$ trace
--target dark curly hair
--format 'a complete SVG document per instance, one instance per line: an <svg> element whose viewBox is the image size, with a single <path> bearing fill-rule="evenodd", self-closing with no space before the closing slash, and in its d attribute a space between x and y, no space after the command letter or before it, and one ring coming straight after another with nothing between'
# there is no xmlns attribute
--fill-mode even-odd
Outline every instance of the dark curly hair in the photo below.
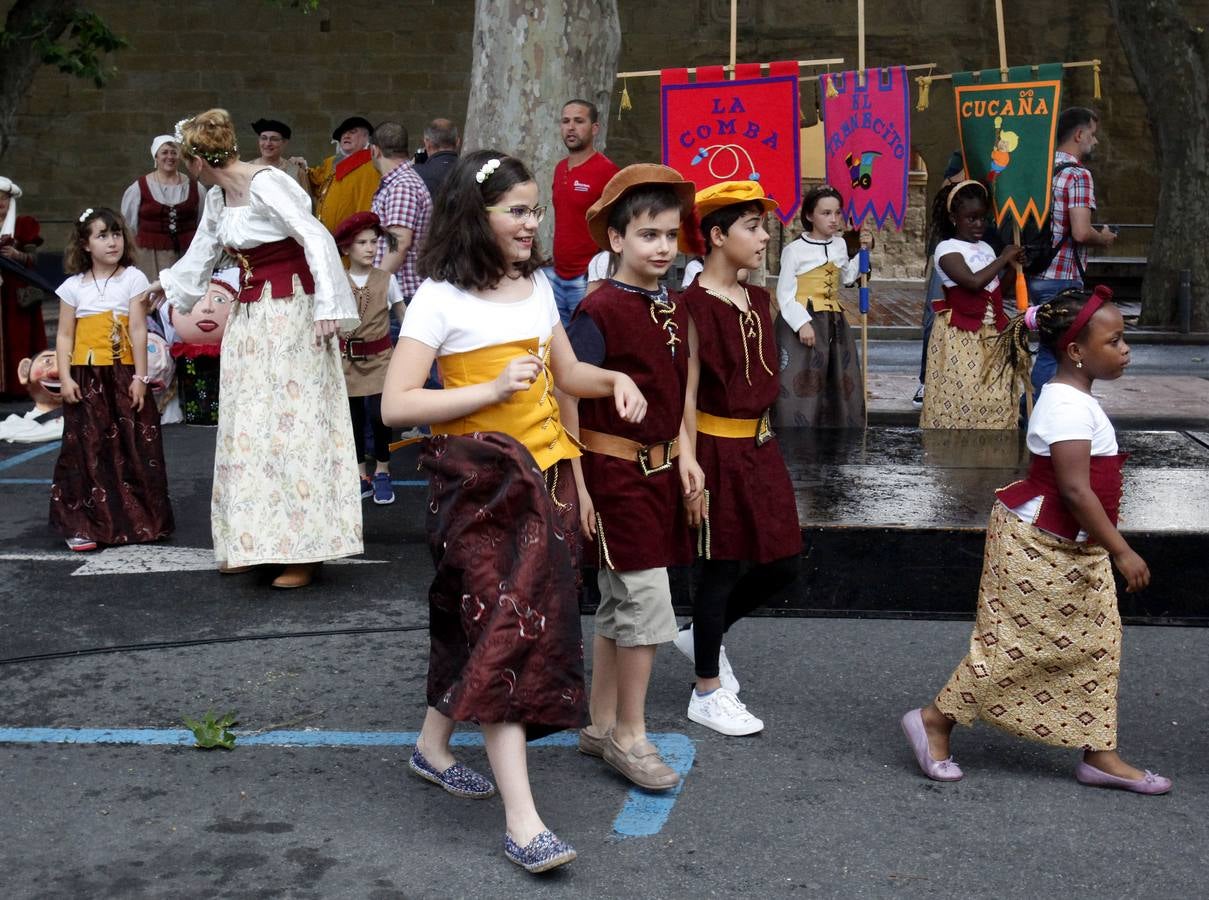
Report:
<svg viewBox="0 0 1209 900"><path fill-rule="evenodd" d="M1056 350L1056 344L1071 325L1092 296L1092 291L1072 288L1060 292L1051 299L1036 308L1036 324L1040 344L1052 351ZM1024 377L1027 384L1029 365L1032 353L1029 342L1029 329L1026 323L1026 314L1014 318L1007 328L994 339L996 343L991 357L998 365L988 366L984 374L989 379L991 370L999 374L1009 369ZM1085 325L1074 339L1081 340L1089 325Z"/></svg>
<svg viewBox="0 0 1209 900"><path fill-rule="evenodd" d="M63 269L66 274L76 274L88 271L92 268L92 258L86 248L90 236L92 223L98 221L102 222L104 231L120 232L123 237L123 253L118 265L123 268L133 266L135 262L135 242L130 229L123 216L112 209L101 207L87 211L72 227L64 254Z"/></svg>
<svg viewBox="0 0 1209 900"><path fill-rule="evenodd" d="M958 185L945 185L937 192L930 211L931 225L929 236L929 246L933 247L943 240L951 239L956 236L956 230L951 217L962 204L973 201L989 205L989 194L985 186L980 182L962 184L953 197L951 205L949 199Z"/></svg>
<svg viewBox="0 0 1209 900"><path fill-rule="evenodd" d="M420 275L439 281L446 281L464 290L485 290L494 286L511 270L497 242L485 207L496 204L503 195L517 185L534 181L533 175L521 161L498 150L480 150L460 156L434 200L430 229L419 252L417 267ZM515 267L526 277L545 265L535 237L530 257ZM500 165L480 183L476 177L486 162L498 158Z"/></svg>

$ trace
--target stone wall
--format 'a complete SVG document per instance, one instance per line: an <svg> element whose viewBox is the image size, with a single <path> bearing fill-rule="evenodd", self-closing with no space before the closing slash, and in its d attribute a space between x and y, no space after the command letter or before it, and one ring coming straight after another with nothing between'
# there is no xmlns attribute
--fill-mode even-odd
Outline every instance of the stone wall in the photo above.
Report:
<svg viewBox="0 0 1209 900"><path fill-rule="evenodd" d="M96 0L92 7L132 44L114 58L120 74L103 90L44 68L18 118L19 135L0 167L27 190L23 209L47 219L67 220L84 207L117 203L124 186L150 167L149 140L184 115L214 105L225 106L241 124L265 114L284 119L296 129L292 150L316 161L329 152L328 132L347 113L401 120L416 137L428 118L442 114L461 120L467 104L473 0L397 0L389 4L344 0L307 16L262 0L229 0L170 6L145 0ZM1101 221L1149 223L1153 217L1157 183L1149 125L1104 2L1055 6L1038 0L1008 3L1009 63L1103 58L1103 139L1094 164ZM868 0L867 63L936 63L938 73L996 65L995 9L992 0ZM619 0L623 39L620 69L645 69L726 62L729 0ZM738 56L745 61L840 56L856 65L856 4L851 0L741 0ZM658 158L658 79L633 79L628 86L635 108L618 119L615 102L609 123L608 152L619 164ZM929 197L955 144L951 89L946 82L933 84L930 110L914 115L912 141L930 168ZM1063 103L1092 105L1092 71L1080 68L1067 73ZM806 81L803 93L804 119L814 120L814 81ZM1209 16L1209 0L1188 0L1189 14L1201 20ZM248 128L245 148L255 148Z"/></svg>

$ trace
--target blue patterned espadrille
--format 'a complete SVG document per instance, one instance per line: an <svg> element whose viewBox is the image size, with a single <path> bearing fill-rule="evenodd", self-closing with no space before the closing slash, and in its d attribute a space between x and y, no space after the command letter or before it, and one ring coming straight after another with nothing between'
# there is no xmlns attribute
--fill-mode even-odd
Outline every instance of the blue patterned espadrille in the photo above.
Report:
<svg viewBox="0 0 1209 900"><path fill-rule="evenodd" d="M550 831L546 830L539 833L522 849L509 835L505 835L504 850L508 859L532 873L539 873L568 863L575 859L577 854L573 847L563 841Z"/></svg>
<svg viewBox="0 0 1209 900"><path fill-rule="evenodd" d="M460 763L455 763L442 772L438 772L417 749L413 753L409 763L410 770L418 776L441 787L446 791L456 796L471 799L488 799L496 793L495 785L488 779Z"/></svg>

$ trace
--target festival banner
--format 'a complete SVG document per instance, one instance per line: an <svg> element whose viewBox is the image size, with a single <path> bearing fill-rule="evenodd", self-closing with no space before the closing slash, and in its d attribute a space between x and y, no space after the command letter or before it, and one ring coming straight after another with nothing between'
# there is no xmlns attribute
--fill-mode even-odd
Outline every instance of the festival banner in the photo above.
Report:
<svg viewBox="0 0 1209 900"><path fill-rule="evenodd" d="M1060 105L1062 64L1009 68L1006 83L998 69L953 74L953 81L959 134L967 175L988 185L997 223L1003 224L1009 216L1022 230L1030 219L1039 227L1049 215L1057 117Z"/></svg>
<svg viewBox="0 0 1209 900"><path fill-rule="evenodd" d="M727 80L722 66L697 68L695 82L688 82L688 69L668 69L661 72L662 134L662 161L696 184L697 191L726 180L758 180L767 195L778 202L777 216L787 225L794 218L801 201L798 64L794 61L769 63L769 76L761 77L761 64L737 64L734 80Z"/></svg>
<svg viewBox="0 0 1209 900"><path fill-rule="evenodd" d="M866 69L863 85L855 71L820 75L820 92L823 97L822 111L825 127L826 178L846 199L846 212L858 229L866 218L871 216L879 229L889 217L901 231L907 203L910 156L910 92L905 67Z"/></svg>

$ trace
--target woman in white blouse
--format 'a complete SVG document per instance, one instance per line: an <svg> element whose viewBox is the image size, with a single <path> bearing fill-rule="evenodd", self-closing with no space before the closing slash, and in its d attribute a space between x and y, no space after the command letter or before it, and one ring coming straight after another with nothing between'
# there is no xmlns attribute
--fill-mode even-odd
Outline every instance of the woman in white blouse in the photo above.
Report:
<svg viewBox="0 0 1209 900"><path fill-rule="evenodd" d="M180 150L172 135L159 135L152 141L151 151L154 167L151 173L138 177L124 192L121 202L121 211L135 237L136 265L151 282L155 279L159 270L171 266L188 247L196 230L200 211L201 195L198 183L178 170Z"/></svg>
<svg viewBox="0 0 1209 900"><path fill-rule="evenodd" d="M201 297L225 249L241 271L238 309L232 311L223 340L212 510L213 545L220 571L231 573L262 565L285 565L272 585L286 589L309 584L320 562L363 552L361 506L351 422L336 333L358 325L357 309L334 242L310 210L310 199L294 180L280 170L239 161L233 124L227 112L216 108L179 123L176 136L190 174L213 189L207 195L195 238L187 253L150 288L153 297L161 294L178 309L189 310Z"/></svg>

